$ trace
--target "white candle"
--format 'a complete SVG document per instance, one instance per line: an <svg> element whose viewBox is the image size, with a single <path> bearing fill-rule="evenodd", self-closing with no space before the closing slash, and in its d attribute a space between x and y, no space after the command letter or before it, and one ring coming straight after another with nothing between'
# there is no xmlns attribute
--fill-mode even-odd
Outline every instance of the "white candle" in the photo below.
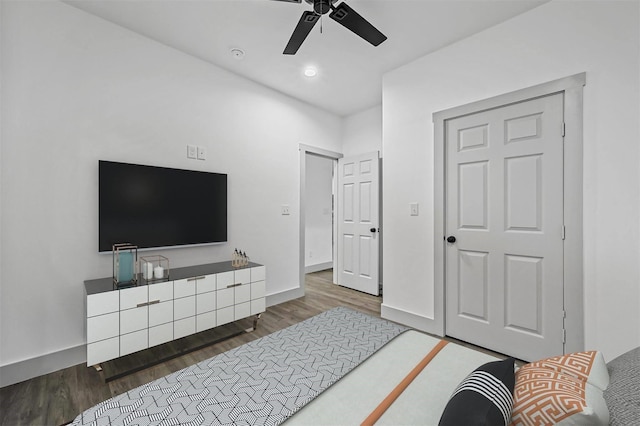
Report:
<svg viewBox="0 0 640 426"><path fill-rule="evenodd" d="M147 279L151 279L153 276L153 267L152 263L148 262L145 262L143 266L143 278Z"/></svg>
<svg viewBox="0 0 640 426"><path fill-rule="evenodd" d="M155 279L159 279L164 277L164 270L162 266L156 266L153 271L153 275Z"/></svg>

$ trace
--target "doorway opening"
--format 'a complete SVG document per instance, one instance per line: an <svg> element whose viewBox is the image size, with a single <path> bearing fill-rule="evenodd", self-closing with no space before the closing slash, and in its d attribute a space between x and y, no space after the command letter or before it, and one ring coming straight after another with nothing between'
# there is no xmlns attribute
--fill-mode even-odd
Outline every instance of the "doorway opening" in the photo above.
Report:
<svg viewBox="0 0 640 426"><path fill-rule="evenodd" d="M306 153L306 162L305 178L306 186L306 197L305 210L300 212L305 215L305 274L324 270L333 269L334 241L333 229L334 225L335 185L335 164L336 160L318 155Z"/></svg>
<svg viewBox="0 0 640 426"><path fill-rule="evenodd" d="M379 266L380 238L379 179L380 159L378 151L371 152L347 158L340 154L300 144L300 223L299 278L300 288L296 290L301 296L305 294L305 275L307 271L333 268L333 283L377 296L381 294ZM318 248L323 241L326 248L329 240L329 227L331 231L331 255L328 249L320 249L323 257L318 259ZM323 229L321 233L318 224Z"/></svg>
<svg viewBox="0 0 640 426"><path fill-rule="evenodd" d="M337 258L336 242L337 232L337 227L335 219L336 197L337 192L336 173L338 159L344 157L339 153L300 144L300 222L299 279L301 296L305 294L305 274L331 269L333 282L337 284L336 270L335 266Z"/></svg>

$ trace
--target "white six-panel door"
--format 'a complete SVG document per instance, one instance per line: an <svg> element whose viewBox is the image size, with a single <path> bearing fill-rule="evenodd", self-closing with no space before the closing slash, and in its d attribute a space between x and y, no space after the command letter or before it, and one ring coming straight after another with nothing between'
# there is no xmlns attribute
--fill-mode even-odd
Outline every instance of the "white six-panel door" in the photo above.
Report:
<svg viewBox="0 0 640 426"><path fill-rule="evenodd" d="M446 334L527 361L563 353L563 94L556 94L449 120L445 124L446 152L446 232L451 242L446 243Z"/></svg>
<svg viewBox="0 0 640 426"><path fill-rule="evenodd" d="M338 159L338 238L337 251L338 283L343 286L378 296L379 294L379 235L379 159L378 152L374 152L355 157Z"/></svg>

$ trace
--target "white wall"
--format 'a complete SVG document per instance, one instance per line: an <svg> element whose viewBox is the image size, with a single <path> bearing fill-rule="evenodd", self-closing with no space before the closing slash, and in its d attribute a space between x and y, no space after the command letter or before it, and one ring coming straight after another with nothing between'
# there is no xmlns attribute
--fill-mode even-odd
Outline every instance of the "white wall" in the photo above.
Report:
<svg viewBox="0 0 640 426"><path fill-rule="evenodd" d="M640 181L639 177L640 57L640 4L636 1L552 1L515 18L388 73L383 80L384 220L385 237L384 254L385 306L427 321L434 316L433 155L433 127L431 119L434 112L583 72L587 75L584 104L584 252L585 336L587 348L601 349L608 359L640 344ZM413 201L421 203L420 216L410 218L408 204Z"/></svg>
<svg viewBox="0 0 640 426"><path fill-rule="evenodd" d="M59 2L2 2L2 54L1 237L0 308L1 334L0 363L4 383L8 366L72 348L76 358L68 357L57 368L83 362L84 331L83 280L111 276L111 256L97 254L97 162L102 159L229 173L229 244L162 251L174 267L227 260L235 247L243 250L255 261L267 265L267 292L270 297L299 287L298 271L292 260L298 258L299 211L287 216L280 215L280 205L299 206L299 141L331 151L341 151L341 118L292 99ZM209 150L206 162L186 159L186 144L201 145Z"/></svg>
<svg viewBox="0 0 640 426"><path fill-rule="evenodd" d="M382 150L382 105L378 105L352 115L345 117L343 125L342 138L342 153L347 157Z"/></svg>
<svg viewBox="0 0 640 426"><path fill-rule="evenodd" d="M333 176L334 160L316 155L307 154L305 164L305 268L308 273L332 267L333 257L333 219L332 212L333 190Z"/></svg>

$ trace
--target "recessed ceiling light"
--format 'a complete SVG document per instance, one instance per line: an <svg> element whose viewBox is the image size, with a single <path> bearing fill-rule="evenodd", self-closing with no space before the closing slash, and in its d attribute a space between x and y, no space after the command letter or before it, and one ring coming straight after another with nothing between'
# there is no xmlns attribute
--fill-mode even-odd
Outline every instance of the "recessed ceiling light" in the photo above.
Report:
<svg viewBox="0 0 640 426"><path fill-rule="evenodd" d="M307 67L306 69L305 67L304 74L305 76L311 78L316 76L317 74L317 70L313 67Z"/></svg>
<svg viewBox="0 0 640 426"><path fill-rule="evenodd" d="M231 55L237 60L240 60L244 58L245 53L242 49L238 48L231 48L230 51Z"/></svg>

